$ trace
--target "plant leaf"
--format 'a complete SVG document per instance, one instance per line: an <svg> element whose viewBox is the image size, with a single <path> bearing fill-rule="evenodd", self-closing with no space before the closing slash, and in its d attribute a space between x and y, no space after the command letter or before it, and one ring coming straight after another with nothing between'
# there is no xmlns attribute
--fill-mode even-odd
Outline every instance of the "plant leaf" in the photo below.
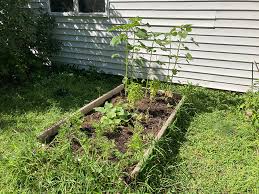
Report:
<svg viewBox="0 0 259 194"><path fill-rule="evenodd" d="M137 32L135 34L138 38L143 39L147 39L148 35L147 30L139 28L137 28Z"/></svg>
<svg viewBox="0 0 259 194"><path fill-rule="evenodd" d="M117 58L121 57L120 54L116 53L117 54L114 54L110 57L112 58L115 59L113 58Z"/></svg>
<svg viewBox="0 0 259 194"><path fill-rule="evenodd" d="M172 71L173 75L177 75L178 71L177 69L173 69Z"/></svg>
<svg viewBox="0 0 259 194"><path fill-rule="evenodd" d="M122 43L121 37L119 36L114 36L111 41L110 44L112 46L116 46Z"/></svg>
<svg viewBox="0 0 259 194"><path fill-rule="evenodd" d="M189 53L188 53L185 55L187 60L190 61L193 59L192 55Z"/></svg>

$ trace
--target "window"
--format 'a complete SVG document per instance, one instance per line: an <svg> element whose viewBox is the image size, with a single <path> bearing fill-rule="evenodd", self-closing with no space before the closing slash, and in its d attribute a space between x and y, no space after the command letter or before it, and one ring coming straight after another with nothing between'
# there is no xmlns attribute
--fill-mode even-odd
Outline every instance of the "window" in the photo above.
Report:
<svg viewBox="0 0 259 194"><path fill-rule="evenodd" d="M51 12L69 12L74 10L74 5L73 0L50 0L50 4Z"/></svg>
<svg viewBox="0 0 259 194"><path fill-rule="evenodd" d="M79 12L84 13L90 13L101 12L105 12L105 0L79 0Z"/></svg>
<svg viewBox="0 0 259 194"><path fill-rule="evenodd" d="M69 12L71 13L72 12L76 14L84 13L88 14L89 13L105 13L106 11L106 1L108 0L49 0L50 6L50 11L55 13L56 12L64 13Z"/></svg>

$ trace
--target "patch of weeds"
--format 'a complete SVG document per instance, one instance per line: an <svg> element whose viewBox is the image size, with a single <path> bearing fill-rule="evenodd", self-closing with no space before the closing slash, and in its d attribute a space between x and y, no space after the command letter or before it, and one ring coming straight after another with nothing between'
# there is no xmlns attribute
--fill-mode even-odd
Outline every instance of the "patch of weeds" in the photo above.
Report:
<svg viewBox="0 0 259 194"><path fill-rule="evenodd" d="M158 80L153 80L149 82L150 96L151 99L154 99L157 95L160 88L161 82Z"/></svg>
<svg viewBox="0 0 259 194"><path fill-rule="evenodd" d="M120 125L127 122L129 119L130 113L124 108L125 106L119 104L117 105L113 105L112 103L106 102L104 106L105 107L98 107L94 109L96 111L102 113L102 116L100 120L100 123L95 124L95 127L99 128L97 129L112 131L114 130Z"/></svg>
<svg viewBox="0 0 259 194"><path fill-rule="evenodd" d="M142 124L136 121L134 124L132 131L133 129L133 135L129 143L128 142L128 147L132 152L136 152L143 149L144 144L143 141L144 137L141 136L141 134L144 130L144 127L141 125ZM153 138L154 138L153 134L152 137Z"/></svg>
<svg viewBox="0 0 259 194"><path fill-rule="evenodd" d="M128 85L127 90L127 99L129 103L133 105L134 104L138 101L142 99L143 99L144 95L144 92L141 84L134 82L132 82Z"/></svg>
<svg viewBox="0 0 259 194"><path fill-rule="evenodd" d="M248 120L251 120L253 125L258 129L259 129L259 92L248 92L244 97L244 103L240 105L241 110L243 110Z"/></svg>

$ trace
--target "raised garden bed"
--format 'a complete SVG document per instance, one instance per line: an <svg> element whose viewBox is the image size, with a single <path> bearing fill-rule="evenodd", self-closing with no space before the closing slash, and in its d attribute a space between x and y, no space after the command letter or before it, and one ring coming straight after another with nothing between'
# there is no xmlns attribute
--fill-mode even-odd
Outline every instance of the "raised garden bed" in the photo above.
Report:
<svg viewBox="0 0 259 194"><path fill-rule="evenodd" d="M112 163L123 163L122 167L124 172L131 178L136 177L144 162L152 152L154 146L154 142L158 141L175 118L177 112L183 103L185 98L178 94L174 94L170 97L166 97L164 91L159 91L156 96L152 99L148 97L144 97L134 104L129 106L126 98L124 94L124 85L120 85L104 95L78 110L78 112L83 114L82 122L78 125L71 126L71 130L78 130L79 132L66 136L70 139L71 145L71 151L76 155L91 154L93 153L100 156L99 158L105 159ZM63 119L44 131L38 138L41 142L54 145L55 147L55 139L64 124L71 122L71 116ZM115 121L115 123L104 125L104 117L108 115L104 112L109 109L108 117L111 112L118 114L120 119ZM84 147L77 136L79 135L81 139L85 139L88 144ZM105 151L105 158L103 151L105 144L110 148ZM107 108L96 108L102 106ZM90 150L86 151L87 146Z"/></svg>

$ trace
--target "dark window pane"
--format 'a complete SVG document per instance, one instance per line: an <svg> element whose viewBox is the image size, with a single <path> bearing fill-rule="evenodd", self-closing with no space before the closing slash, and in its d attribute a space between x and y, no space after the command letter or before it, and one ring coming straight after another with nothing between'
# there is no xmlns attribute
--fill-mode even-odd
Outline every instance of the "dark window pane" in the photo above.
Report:
<svg viewBox="0 0 259 194"><path fill-rule="evenodd" d="M52 13L53 12L66 12L73 11L73 0L50 0L50 5Z"/></svg>
<svg viewBox="0 0 259 194"><path fill-rule="evenodd" d="M86 13L101 12L105 12L105 0L79 0L79 12Z"/></svg>

